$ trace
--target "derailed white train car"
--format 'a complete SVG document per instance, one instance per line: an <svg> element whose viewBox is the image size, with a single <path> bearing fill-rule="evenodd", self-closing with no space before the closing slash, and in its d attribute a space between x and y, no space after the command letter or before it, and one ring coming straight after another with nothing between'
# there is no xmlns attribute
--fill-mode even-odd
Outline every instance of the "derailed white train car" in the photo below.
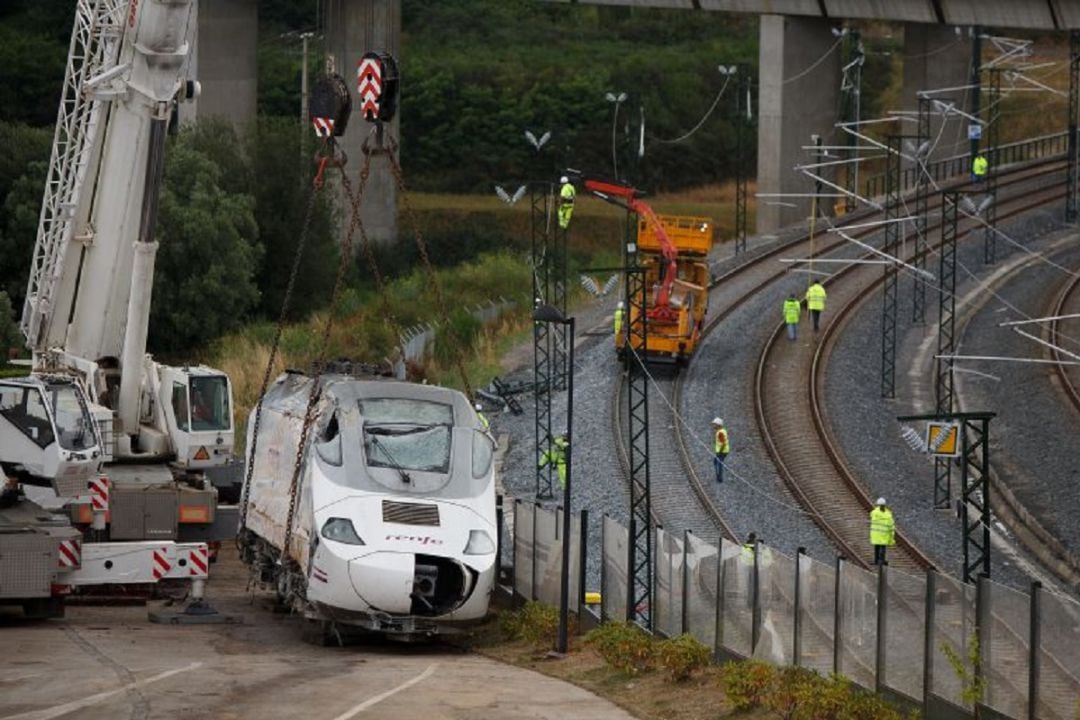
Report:
<svg viewBox="0 0 1080 720"><path fill-rule="evenodd" d="M338 375L323 376L317 415L303 454L287 557L279 563L290 509L290 489L304 414L314 384L311 377L291 372L280 376L263 399L258 444L247 462L254 462L245 528L241 537L244 559L256 567L262 580L273 584L281 601L299 610L316 627L339 635L351 628L405 636L434 635L485 616L495 581L496 519L493 467L494 445L464 394L450 389L384 379L364 380ZM248 422L249 450L255 415Z"/></svg>

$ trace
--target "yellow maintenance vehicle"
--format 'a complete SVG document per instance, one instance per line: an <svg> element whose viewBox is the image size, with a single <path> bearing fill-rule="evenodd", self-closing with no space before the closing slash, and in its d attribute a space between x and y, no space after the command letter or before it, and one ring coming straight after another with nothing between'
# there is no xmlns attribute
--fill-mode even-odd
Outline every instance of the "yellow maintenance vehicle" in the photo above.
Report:
<svg viewBox="0 0 1080 720"><path fill-rule="evenodd" d="M657 215L649 205L641 199L642 192L624 184L584 178L584 187L594 195L635 212L638 216L637 245L639 264L646 269L646 286L649 290L645 310L646 319L645 357L647 361L685 364L695 351L707 310L710 273L706 260L713 243L713 221L708 217ZM622 356L629 332L616 334L616 348ZM632 306L625 320L628 327L633 327L637 320L638 309ZM638 351L641 340L636 338L632 342Z"/></svg>
<svg viewBox="0 0 1080 720"><path fill-rule="evenodd" d="M672 362L684 365L696 350L708 306L709 269L706 259L713 242L713 222L709 217L657 215L649 209L639 215L637 237L639 264L646 269L646 286L649 290L646 314L646 359L651 362ZM636 320L631 309L630 324ZM626 342L621 336L616 343Z"/></svg>

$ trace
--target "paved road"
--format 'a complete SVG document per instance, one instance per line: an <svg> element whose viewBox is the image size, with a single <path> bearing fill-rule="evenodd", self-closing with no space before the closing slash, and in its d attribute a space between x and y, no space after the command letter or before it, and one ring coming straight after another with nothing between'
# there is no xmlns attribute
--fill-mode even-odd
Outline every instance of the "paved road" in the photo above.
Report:
<svg viewBox="0 0 1080 720"><path fill-rule="evenodd" d="M296 618L272 613L268 596L245 592L245 572L231 554L215 566L208 595L218 609L244 617L242 626L171 626L148 623L146 607L69 607L66 620L31 624L9 609L0 609L0 720L45 720L70 716L85 720L124 718L140 719L182 717L186 719L297 718L308 720L344 720L369 717L383 720L502 719L565 719L623 720L632 717L605 701L577 687L528 671L438 645L405 645L383 642L345 648L318 648L302 643Z"/></svg>

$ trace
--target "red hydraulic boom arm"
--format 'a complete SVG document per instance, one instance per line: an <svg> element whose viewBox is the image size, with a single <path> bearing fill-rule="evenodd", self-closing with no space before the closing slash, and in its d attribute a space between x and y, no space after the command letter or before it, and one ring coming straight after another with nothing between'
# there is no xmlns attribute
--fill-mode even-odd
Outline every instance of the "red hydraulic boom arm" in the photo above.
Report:
<svg viewBox="0 0 1080 720"><path fill-rule="evenodd" d="M626 207L640 216L644 217L654 230L660 243L662 257L665 266L660 291L654 306L647 314L649 318L664 321L674 321L677 315L670 306L670 296L671 288L677 275L677 251L650 205L640 199L641 191L629 186L591 179L585 179L584 184L585 189L604 200Z"/></svg>

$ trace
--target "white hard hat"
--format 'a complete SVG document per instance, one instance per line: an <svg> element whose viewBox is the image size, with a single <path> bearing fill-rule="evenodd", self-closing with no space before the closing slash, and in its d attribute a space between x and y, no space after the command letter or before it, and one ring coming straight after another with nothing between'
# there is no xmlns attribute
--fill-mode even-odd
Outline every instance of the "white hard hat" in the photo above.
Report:
<svg viewBox="0 0 1080 720"><path fill-rule="evenodd" d="M477 403L473 404L476 411L482 411L482 409L483 409L481 404L477 402Z"/></svg>
<svg viewBox="0 0 1080 720"><path fill-rule="evenodd" d="M618 301L617 306L619 308L624 308L624 302L622 301Z"/></svg>
<svg viewBox="0 0 1080 720"><path fill-rule="evenodd" d="M560 183L564 184L569 182L568 177L564 175L560 177Z"/></svg>
<svg viewBox="0 0 1080 720"><path fill-rule="evenodd" d="M884 506L886 505L886 501L884 497L879 497L876 502L877 507L878 506Z"/></svg>
<svg viewBox="0 0 1080 720"><path fill-rule="evenodd" d="M712 424L715 425L721 426L725 423L723 421L720 417L716 417L712 420Z"/></svg>

